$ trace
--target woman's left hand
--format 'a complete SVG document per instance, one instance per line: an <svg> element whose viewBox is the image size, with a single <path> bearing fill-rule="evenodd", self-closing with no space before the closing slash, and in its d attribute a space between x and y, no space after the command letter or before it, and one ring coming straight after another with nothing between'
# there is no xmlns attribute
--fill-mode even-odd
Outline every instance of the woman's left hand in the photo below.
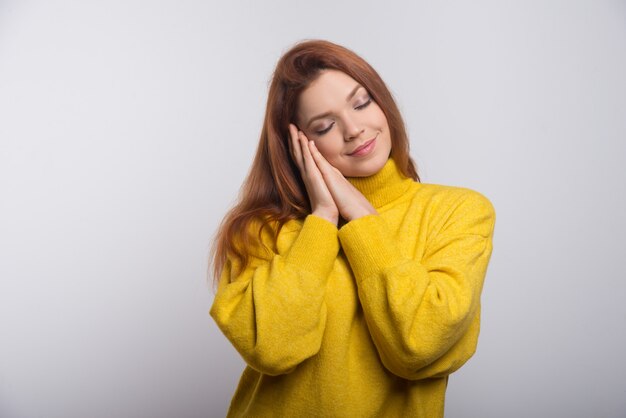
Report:
<svg viewBox="0 0 626 418"><path fill-rule="evenodd" d="M360 191L353 186L336 167L332 166L322 155L316 147L313 140L308 141L312 157L316 163L333 198L341 216L347 221L353 220L369 214L378 214L376 210Z"/></svg>

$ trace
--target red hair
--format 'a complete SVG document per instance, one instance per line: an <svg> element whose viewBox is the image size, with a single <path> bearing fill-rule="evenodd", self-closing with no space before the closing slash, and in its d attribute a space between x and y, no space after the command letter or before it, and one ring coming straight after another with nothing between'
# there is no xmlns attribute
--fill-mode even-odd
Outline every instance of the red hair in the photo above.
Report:
<svg viewBox="0 0 626 418"><path fill-rule="evenodd" d="M255 241L263 243L261 237L264 229L268 227L275 247L278 232L285 223L293 219L302 219L311 213L310 203L299 170L293 161L289 149L289 122L295 123L299 96L318 76L322 70L332 69L344 72L363 86L385 114L390 131L391 143L391 156L402 173L416 181L420 181L415 164L409 155L409 143L403 119L391 93L376 71L364 60L351 50L325 40L307 40L294 44L278 61L269 88L265 116L258 146L251 168L240 190L238 202L224 217L215 236L211 250L214 284L218 281L229 255L235 257L243 270L249 261L249 251ZM252 227L258 221L255 239Z"/></svg>

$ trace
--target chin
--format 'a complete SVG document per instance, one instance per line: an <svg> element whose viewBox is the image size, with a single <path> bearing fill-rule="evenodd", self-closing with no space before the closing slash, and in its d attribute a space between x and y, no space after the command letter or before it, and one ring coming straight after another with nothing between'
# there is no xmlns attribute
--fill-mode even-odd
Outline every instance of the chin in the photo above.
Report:
<svg viewBox="0 0 626 418"><path fill-rule="evenodd" d="M365 161L363 161L359 164L346 167L342 170L340 170L345 177L367 177L375 174L381 170L389 158L382 155L377 155Z"/></svg>

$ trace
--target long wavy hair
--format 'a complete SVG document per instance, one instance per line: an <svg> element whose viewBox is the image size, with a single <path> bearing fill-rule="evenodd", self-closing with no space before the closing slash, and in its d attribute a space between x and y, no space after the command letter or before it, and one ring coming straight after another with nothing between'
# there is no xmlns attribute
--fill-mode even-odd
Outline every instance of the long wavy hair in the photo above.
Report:
<svg viewBox="0 0 626 418"><path fill-rule="evenodd" d="M214 237L209 258L213 265L213 285L217 284L229 256L236 258L242 270L249 263L249 251L252 245L261 242L265 249L270 250L262 241L262 233L266 228L272 235L274 248L281 227L290 220L304 218L311 213L310 202L298 168L292 159L289 149L289 123L295 121L299 96L326 68L344 72L363 86L385 114L390 131L391 145L391 157L405 176L421 182L416 167L409 153L409 143L403 119L391 93L379 75L365 60L349 49L325 40L306 40L295 44L278 61L270 83L264 120L257 150L252 165L240 190L237 202L224 217Z"/></svg>

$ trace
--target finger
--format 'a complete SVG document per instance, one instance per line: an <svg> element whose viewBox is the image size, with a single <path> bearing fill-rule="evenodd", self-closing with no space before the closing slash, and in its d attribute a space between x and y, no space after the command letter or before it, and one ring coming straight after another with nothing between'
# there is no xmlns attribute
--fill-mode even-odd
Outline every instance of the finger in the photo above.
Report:
<svg viewBox="0 0 626 418"><path fill-rule="evenodd" d="M303 131L299 131L304 165L306 170L317 168L316 164L311 154L311 151L309 147L309 141Z"/></svg>
<svg viewBox="0 0 626 418"><path fill-rule="evenodd" d="M326 169L328 164L327 160L323 157L317 148L314 141L310 141L308 145L309 145L309 149L312 156L312 157L315 161L321 170L322 168Z"/></svg>
<svg viewBox="0 0 626 418"><path fill-rule="evenodd" d="M337 202L342 200L344 196L350 196L346 194L347 189L345 187L353 187L343 174L326 159L317 148L314 142L310 141L309 145L312 157L324 180L334 200ZM354 190L358 190L355 187Z"/></svg>
<svg viewBox="0 0 626 418"><path fill-rule="evenodd" d="M298 130L295 125L290 123L289 125L290 137L290 148L292 153L292 157L298 167L302 171L303 169L303 161L301 147L300 142L298 136Z"/></svg>
<svg viewBox="0 0 626 418"><path fill-rule="evenodd" d="M297 131L296 127L292 124L290 122L289 127L289 146L291 154L292 157L298 166L299 168L300 166L301 160L301 156L298 154L296 152L295 142L297 138Z"/></svg>
<svg viewBox="0 0 626 418"><path fill-rule="evenodd" d="M332 165L326 159L317 148L314 141L310 141L309 145L311 154L318 167L323 174L331 174L331 172L335 172L341 174L341 172Z"/></svg>
<svg viewBox="0 0 626 418"><path fill-rule="evenodd" d="M287 140L288 150L290 156L293 160L294 154L293 155L292 137L292 131L291 124L289 124L288 127L288 136Z"/></svg>

